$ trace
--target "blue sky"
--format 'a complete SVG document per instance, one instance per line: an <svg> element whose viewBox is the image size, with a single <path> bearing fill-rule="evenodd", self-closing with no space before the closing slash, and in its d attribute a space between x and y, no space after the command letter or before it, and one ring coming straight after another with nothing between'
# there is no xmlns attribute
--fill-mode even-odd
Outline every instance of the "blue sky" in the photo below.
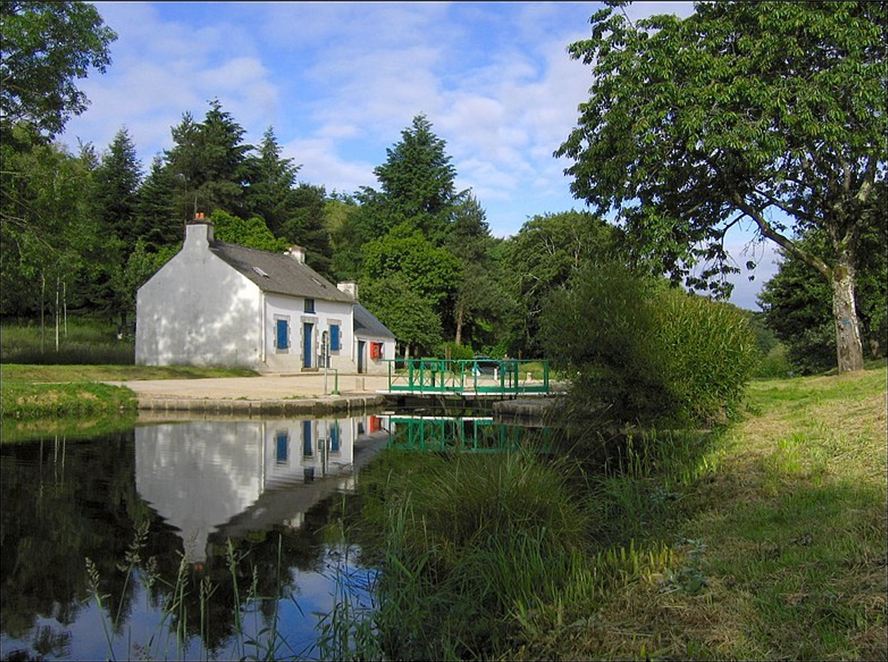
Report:
<svg viewBox="0 0 888 662"><path fill-rule="evenodd" d="M217 97L247 132L247 141L256 143L270 124L288 156L301 166L298 179L344 193L376 182L373 172L416 113L425 112L453 159L460 188L472 188L485 209L493 234L503 237L516 233L532 215L584 207L572 197L563 170L568 164L551 156L576 123L578 104L586 97L591 81L591 68L568 58L566 45L589 34L589 17L601 6L597 3L171 3L100 3L96 4L106 23L118 33L107 73L80 82L92 103L84 114L71 120L61 140L75 147L78 138L104 149L121 126L129 128L145 168L155 154L171 146L170 130L187 110L199 119L205 114L208 100ZM757 288L776 271L772 249L757 245L754 258L761 262L751 283L744 274L737 278L733 302L754 310ZM630 6L630 18L666 12L688 15L691 3L648 2ZM742 252L750 235L741 229L727 239L738 264L752 258Z"/></svg>

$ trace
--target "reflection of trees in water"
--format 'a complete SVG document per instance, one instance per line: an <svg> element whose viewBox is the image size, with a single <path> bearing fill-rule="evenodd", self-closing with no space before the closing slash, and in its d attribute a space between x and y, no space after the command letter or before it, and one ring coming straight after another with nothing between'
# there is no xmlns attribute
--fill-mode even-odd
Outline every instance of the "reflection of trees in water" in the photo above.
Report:
<svg viewBox="0 0 888 662"><path fill-rule="evenodd" d="M304 571L317 571L321 569L324 552L324 529L328 521L331 504L327 499L306 512L303 526L297 531L278 525L270 529L250 532L247 536L231 541L235 563L236 585L228 562L227 539L217 531L209 536L208 555L205 563L191 565L187 572L184 602L185 630L189 636L201 636L207 650L218 652L235 633L235 605L243 610L252 594L257 597L256 604L266 623L270 624L274 614L275 601L299 594L290 569L295 568ZM155 604L172 604L181 556L167 545L159 544L152 528L142 559L154 556L160 581L153 586L151 597ZM205 631L201 634L200 582L207 577L214 587L212 596L204 606ZM180 613L173 613L170 627L174 630L181 626ZM182 542L177 539L176 552L182 552Z"/></svg>
<svg viewBox="0 0 888 662"><path fill-rule="evenodd" d="M56 618L63 626L75 622L89 597L85 558L90 558L98 569L108 624L120 613L116 634L121 635L133 610L137 590L151 569L159 577L144 597L155 610L171 603L184 546L176 531L161 520L136 492L133 431L91 440L65 443L54 439L0 448L3 506L0 510L0 615L3 631L15 639L30 639L35 654L57 656L77 648L67 632L45 627L34 629L37 617ZM308 510L300 530L277 526L232 541L236 559L238 608L244 607L255 577L259 609L266 620L273 618L275 598L299 593L289 569L319 570L324 552L323 530L331 508L329 499ZM201 636L200 580L207 576L216 588L207 604L205 648L217 652L235 632L235 592L226 556L227 541L220 532L211 535L207 563L187 569L184 602L186 635ZM148 519L149 532L133 577L127 582L126 554L139 522ZM172 614L171 632L179 626L178 614ZM280 534L280 563L277 555Z"/></svg>
<svg viewBox="0 0 888 662"><path fill-rule="evenodd" d="M0 510L0 555L0 614L5 632L18 639L26 636L38 617L53 617L65 626L75 621L87 594L85 557L94 558L103 579L102 590L111 595L109 609L128 613L133 595L132 584L124 591L124 572L117 568L132 534L134 517L139 515L141 502L135 492L134 473L133 435L131 431L85 442L65 442L62 437L2 448L0 467L3 506ZM34 633L34 646L49 652L57 648L56 637L41 629Z"/></svg>

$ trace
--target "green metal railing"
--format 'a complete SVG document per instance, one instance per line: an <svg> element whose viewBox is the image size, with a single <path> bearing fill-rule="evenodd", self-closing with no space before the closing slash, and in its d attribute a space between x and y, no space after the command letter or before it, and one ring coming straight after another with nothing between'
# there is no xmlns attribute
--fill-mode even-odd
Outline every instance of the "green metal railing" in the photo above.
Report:
<svg viewBox="0 0 888 662"><path fill-rule="evenodd" d="M421 393L494 394L549 393L549 366L546 360L490 359L453 360L432 358L411 359L390 359L386 361L388 365L388 390L392 392ZM530 369L531 364L542 366L542 374L535 377Z"/></svg>
<svg viewBox="0 0 888 662"><path fill-rule="evenodd" d="M525 431L520 428L496 423L492 418L459 418L395 416L389 416L388 427L390 431L389 447L408 450L439 452L447 450L480 453L491 453L516 450L520 447Z"/></svg>

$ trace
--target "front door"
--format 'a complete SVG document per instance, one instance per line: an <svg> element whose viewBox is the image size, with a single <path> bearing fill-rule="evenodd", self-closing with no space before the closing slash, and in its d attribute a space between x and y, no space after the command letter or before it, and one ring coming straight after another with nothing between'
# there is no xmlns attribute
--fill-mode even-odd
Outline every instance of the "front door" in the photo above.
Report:
<svg viewBox="0 0 888 662"><path fill-rule="evenodd" d="M357 347L357 365L359 374L364 372L364 365L365 341L358 340Z"/></svg>
<svg viewBox="0 0 888 662"><path fill-rule="evenodd" d="M314 323L303 323L303 367L307 368L311 368L313 364L312 360L313 352L312 346L313 330Z"/></svg>

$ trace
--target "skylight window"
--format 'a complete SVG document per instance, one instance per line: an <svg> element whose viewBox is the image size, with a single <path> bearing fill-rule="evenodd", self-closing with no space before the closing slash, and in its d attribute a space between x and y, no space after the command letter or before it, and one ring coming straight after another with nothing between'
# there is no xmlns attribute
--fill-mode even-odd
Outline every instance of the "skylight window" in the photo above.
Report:
<svg viewBox="0 0 888 662"><path fill-rule="evenodd" d="M270 278L269 274L259 267L255 266L251 266L252 270L259 275L265 278Z"/></svg>

